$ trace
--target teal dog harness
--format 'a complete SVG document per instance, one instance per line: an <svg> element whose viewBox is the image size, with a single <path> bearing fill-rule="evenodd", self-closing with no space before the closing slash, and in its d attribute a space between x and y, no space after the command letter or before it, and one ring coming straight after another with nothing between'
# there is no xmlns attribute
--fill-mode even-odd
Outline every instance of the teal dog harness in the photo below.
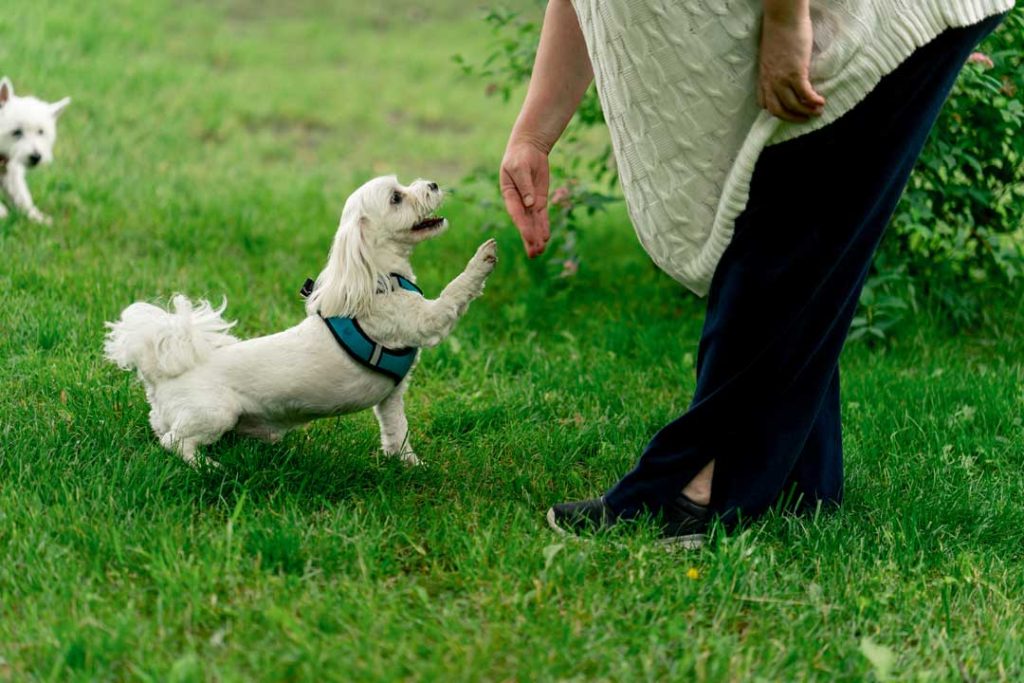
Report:
<svg viewBox="0 0 1024 683"><path fill-rule="evenodd" d="M397 349L388 348L370 338L354 317L333 316L325 318L321 316L337 342L355 361L368 368L386 375L397 383L401 382L410 370L416 359L418 348L413 347ZM392 273L387 277L381 277L376 292L380 294L401 289L423 295L422 291L412 282L400 274ZM314 286L314 281L308 278L300 291L303 297L308 297Z"/></svg>

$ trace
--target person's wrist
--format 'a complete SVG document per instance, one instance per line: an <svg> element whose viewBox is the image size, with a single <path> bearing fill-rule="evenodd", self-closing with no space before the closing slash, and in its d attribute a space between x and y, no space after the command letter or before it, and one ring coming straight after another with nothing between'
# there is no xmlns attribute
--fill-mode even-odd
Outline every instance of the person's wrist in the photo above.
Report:
<svg viewBox="0 0 1024 683"><path fill-rule="evenodd" d="M534 132L514 129L511 134L507 145L507 149L511 149L515 147L528 146L546 156L550 154L551 149L553 148L553 141L549 141L546 136L541 135Z"/></svg>
<svg viewBox="0 0 1024 683"><path fill-rule="evenodd" d="M810 9L808 0L764 0L763 6L764 10L764 22L771 25L784 26L792 25L809 17Z"/></svg>

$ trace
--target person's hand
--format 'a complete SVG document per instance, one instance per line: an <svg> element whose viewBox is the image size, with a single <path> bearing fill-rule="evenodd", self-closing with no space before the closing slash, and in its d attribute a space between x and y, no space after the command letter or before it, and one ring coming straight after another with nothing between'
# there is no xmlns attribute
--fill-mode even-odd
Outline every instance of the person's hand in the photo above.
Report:
<svg viewBox="0 0 1024 683"><path fill-rule="evenodd" d="M518 140L514 137L509 141L500 169L500 189L507 210L520 233L528 256L532 258L543 252L551 236L547 208L547 198L549 187L549 169L548 152L538 144L525 140Z"/></svg>
<svg viewBox="0 0 1024 683"><path fill-rule="evenodd" d="M759 66L758 104L778 118L794 122L803 122L822 114L826 100L815 91L809 80L809 71L813 37L813 30L809 12L806 8L792 11L770 11L766 8L762 24Z"/></svg>

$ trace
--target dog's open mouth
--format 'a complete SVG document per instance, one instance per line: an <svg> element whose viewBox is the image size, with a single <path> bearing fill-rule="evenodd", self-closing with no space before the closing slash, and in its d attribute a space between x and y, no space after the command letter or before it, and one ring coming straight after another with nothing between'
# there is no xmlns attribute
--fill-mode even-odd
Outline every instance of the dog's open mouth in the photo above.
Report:
<svg viewBox="0 0 1024 683"><path fill-rule="evenodd" d="M445 221L444 217L436 216L431 216L415 224L411 228L412 231L418 231L429 230L440 226Z"/></svg>

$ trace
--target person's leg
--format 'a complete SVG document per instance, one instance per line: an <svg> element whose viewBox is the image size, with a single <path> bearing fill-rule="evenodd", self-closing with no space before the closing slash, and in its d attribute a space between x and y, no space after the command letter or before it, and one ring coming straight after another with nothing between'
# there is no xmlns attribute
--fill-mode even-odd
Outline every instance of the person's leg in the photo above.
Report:
<svg viewBox="0 0 1024 683"><path fill-rule="evenodd" d="M820 504L837 506L842 502L843 486L843 454L840 409L840 393L839 370L837 366L801 452L793 466L783 491L788 509L812 510Z"/></svg>
<svg viewBox="0 0 1024 683"><path fill-rule="evenodd" d="M843 468L840 409L839 371L837 367L827 390L825 399L812 425L803 449L794 466L784 492L793 506L802 509L813 509L819 502L837 505L841 502L843 485ZM714 468L714 461L710 461L684 488L682 494L695 503L705 506L710 503Z"/></svg>
<svg viewBox="0 0 1024 683"><path fill-rule="evenodd" d="M922 48L890 75L855 109L826 128L764 151L755 171L748 208L737 222L736 233L715 274L701 346L699 384L690 410L656 434L635 468L603 498L615 516L630 517L644 510L661 511L704 469L714 461L710 507L729 522L740 513L754 517L772 505L790 482L808 499L838 502L842 488L837 362L875 249L940 108L971 48L999 22L995 18L973 27L950 30Z"/></svg>

